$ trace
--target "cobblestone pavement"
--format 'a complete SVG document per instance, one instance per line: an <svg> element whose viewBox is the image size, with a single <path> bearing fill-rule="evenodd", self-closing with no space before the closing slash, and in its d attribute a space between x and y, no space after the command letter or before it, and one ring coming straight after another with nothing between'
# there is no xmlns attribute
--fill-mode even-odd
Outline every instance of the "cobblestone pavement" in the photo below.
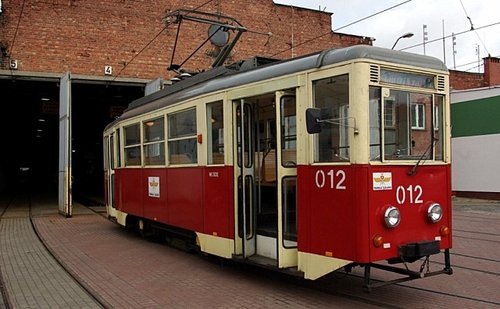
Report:
<svg viewBox="0 0 500 309"><path fill-rule="evenodd" d="M314 282L301 280L262 269L225 262L215 258L203 257L150 241L128 232L103 217L77 206L73 218L64 218L45 202L33 204L33 224L45 244L61 263L87 290L92 292L104 307L127 308L329 308L437 308L450 307L485 308L500 307L500 295L495 292L500 284L500 210L500 203L483 201L456 199L454 203L454 247L452 251L452 265L455 271L452 276L443 275L380 288L369 294L362 292L361 270L354 272L354 276L335 273ZM7 267L27 267L23 264L10 266L11 259L29 261L33 265L35 260L51 260L50 255L37 240L36 236L29 236L31 225L22 223L22 218L29 223L25 209L21 208L7 212L0 223L1 270L5 280L10 302L14 300L19 308L39 307L57 294L59 281L72 286L71 294L88 296L57 263L31 269L37 274L24 274L17 280L18 271ZM96 303L91 299L80 303L66 304L66 307L98 307ZM18 291L23 289L35 299L33 303L27 303L26 296L21 296ZM442 256L431 264L432 269L442 268ZM43 277L32 282L18 283L26 277ZM389 279L392 275L374 273L380 279ZM22 240L30 244L21 246L17 241ZM21 239L16 234L24 230L23 235ZM68 298L67 294L60 297L60 301ZM29 292L23 284L30 284ZM18 258L22 255L33 258Z"/></svg>
<svg viewBox="0 0 500 309"><path fill-rule="evenodd" d="M29 205L27 200L18 199L13 201L3 215L0 222L0 267L5 291L13 308L99 308L98 304L59 264L49 253L40 241L34 231L29 216ZM4 201L2 211L7 206Z"/></svg>

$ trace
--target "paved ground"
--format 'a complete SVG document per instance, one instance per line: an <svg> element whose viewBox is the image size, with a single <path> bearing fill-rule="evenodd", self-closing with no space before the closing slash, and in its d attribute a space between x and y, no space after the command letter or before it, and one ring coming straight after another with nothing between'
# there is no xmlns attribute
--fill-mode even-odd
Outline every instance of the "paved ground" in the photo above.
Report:
<svg viewBox="0 0 500 309"><path fill-rule="evenodd" d="M440 276L382 288L368 294L361 291L362 278L335 273L316 282L308 282L260 269L222 262L218 259L203 257L143 239L125 230L83 207L75 206L74 217L68 219L58 215L56 205L47 201L36 201L32 203L33 226L30 220L26 201L18 201L7 210L0 221L0 269L10 302L14 308L66 308L70 307L97 308L101 306L108 308L280 308L329 308L333 307L344 308L433 308L454 307L483 308L500 307L500 296L497 292L500 285L500 203L487 201L456 199L454 203L454 245L452 263L455 272L453 276ZM431 266L435 269L442 267L437 260ZM0 213L8 203L0 202ZM383 274L375 274L381 278L388 278ZM46 247L39 240L36 231Z"/></svg>

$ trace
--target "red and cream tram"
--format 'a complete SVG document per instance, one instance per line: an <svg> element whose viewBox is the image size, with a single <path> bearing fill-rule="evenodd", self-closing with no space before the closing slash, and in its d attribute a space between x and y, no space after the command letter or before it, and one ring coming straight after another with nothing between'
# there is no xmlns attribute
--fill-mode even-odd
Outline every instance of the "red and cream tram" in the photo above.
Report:
<svg viewBox="0 0 500 309"><path fill-rule="evenodd" d="M104 132L106 197L108 216L123 226L174 237L181 237L204 252L221 257L301 272L306 279L316 279L342 267L365 266L365 285L371 288L370 269L374 267L405 274L404 280L452 272L449 256L451 245L450 120L447 69L442 62L434 58L369 46L355 46L350 48L333 49L295 59L257 65L265 59L257 58L201 73L133 102L121 117L107 127ZM443 252L444 269L429 271L429 256ZM419 271L411 271L407 265L418 260Z"/></svg>

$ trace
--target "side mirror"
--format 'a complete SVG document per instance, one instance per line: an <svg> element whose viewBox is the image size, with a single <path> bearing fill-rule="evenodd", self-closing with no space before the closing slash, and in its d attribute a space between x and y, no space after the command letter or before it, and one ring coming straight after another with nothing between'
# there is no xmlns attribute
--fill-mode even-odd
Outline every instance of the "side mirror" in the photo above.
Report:
<svg viewBox="0 0 500 309"><path fill-rule="evenodd" d="M308 108L306 111L306 122L307 132L310 134L320 133L322 131L321 124L320 119L321 121L321 109L317 108Z"/></svg>

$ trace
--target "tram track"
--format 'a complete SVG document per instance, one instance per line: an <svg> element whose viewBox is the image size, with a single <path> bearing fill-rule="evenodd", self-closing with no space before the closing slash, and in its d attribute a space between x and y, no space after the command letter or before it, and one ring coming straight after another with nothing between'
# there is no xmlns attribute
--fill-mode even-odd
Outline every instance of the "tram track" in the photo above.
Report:
<svg viewBox="0 0 500 309"><path fill-rule="evenodd" d="M493 305L500 306L500 302L491 301L474 297L462 295L453 294L448 292L434 290L427 288L423 288L419 287L411 286L406 283L397 283L393 285L403 288L420 291L423 292L455 298L465 300L476 302L487 305ZM401 308L393 305L393 304L381 302L377 302L378 305L385 306L385 308ZM356 274L346 274L349 276L357 278L361 280L364 278L360 275ZM382 282L382 280L372 279L372 281L377 282ZM360 296L355 296L358 298L366 299Z"/></svg>
<svg viewBox="0 0 500 309"><path fill-rule="evenodd" d="M3 303L6 309L10 309L12 307L5 287L5 282L3 277L3 273L1 267L0 268L0 295L3 299ZM10 206L13 200L13 198L11 198L6 204L3 208L0 214L0 224L3 219L3 217L7 210Z"/></svg>
<svg viewBox="0 0 500 309"><path fill-rule="evenodd" d="M454 229L455 232L459 232L475 234L485 235L492 236L500 236L500 234L486 232L470 231L468 230Z"/></svg>

